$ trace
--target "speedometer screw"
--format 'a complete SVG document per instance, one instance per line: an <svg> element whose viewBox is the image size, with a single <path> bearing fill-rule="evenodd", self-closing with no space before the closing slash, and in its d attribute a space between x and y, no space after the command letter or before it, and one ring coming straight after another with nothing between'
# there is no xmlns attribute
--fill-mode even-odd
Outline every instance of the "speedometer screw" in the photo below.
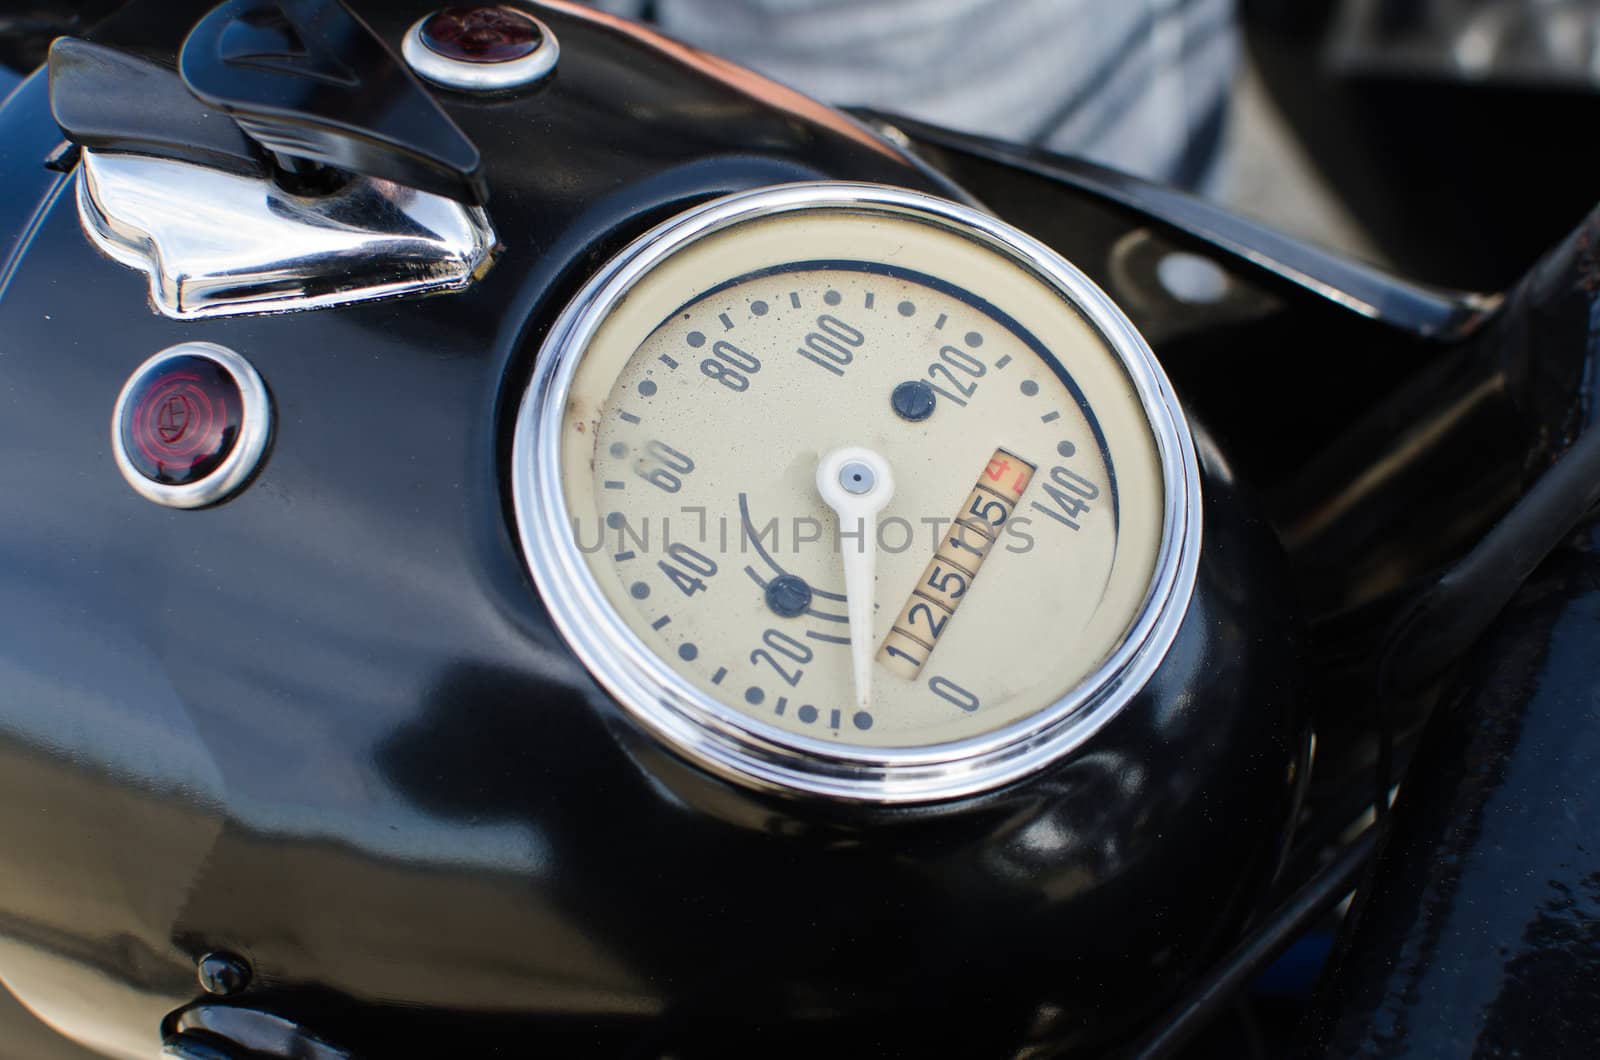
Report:
<svg viewBox="0 0 1600 1060"><path fill-rule="evenodd" d="M251 978L251 968L241 957L225 952L211 952L201 957L197 964L197 974L201 987L210 995L227 996L239 993L247 986Z"/></svg>
<svg viewBox="0 0 1600 1060"><path fill-rule="evenodd" d="M902 383L895 387L891 395L891 405L896 415L909 422L920 422L930 417L935 409L936 397L933 388L929 383L919 380L913 380Z"/></svg>
<svg viewBox="0 0 1600 1060"><path fill-rule="evenodd" d="M811 606L814 592L805 580L795 575L785 574L770 581L765 589L766 603L770 610L781 617L795 617L807 611Z"/></svg>

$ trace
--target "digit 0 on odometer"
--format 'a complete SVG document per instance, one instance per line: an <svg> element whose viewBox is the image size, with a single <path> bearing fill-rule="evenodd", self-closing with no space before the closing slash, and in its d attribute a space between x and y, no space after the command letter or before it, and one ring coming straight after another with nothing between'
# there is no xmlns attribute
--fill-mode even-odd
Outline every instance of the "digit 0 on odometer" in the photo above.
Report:
<svg viewBox="0 0 1600 1060"><path fill-rule="evenodd" d="M994 786L1071 749L1122 706L1159 662L1188 601L1199 538L1195 460L1187 427L1165 380L1134 330L1103 294L1052 252L980 213L923 195L862 185L794 185L722 199L665 224L614 259L569 308L548 338L518 418L512 484L525 556L554 618L587 665L639 722L682 754L737 780L840 797L895 801L948 797Z"/></svg>

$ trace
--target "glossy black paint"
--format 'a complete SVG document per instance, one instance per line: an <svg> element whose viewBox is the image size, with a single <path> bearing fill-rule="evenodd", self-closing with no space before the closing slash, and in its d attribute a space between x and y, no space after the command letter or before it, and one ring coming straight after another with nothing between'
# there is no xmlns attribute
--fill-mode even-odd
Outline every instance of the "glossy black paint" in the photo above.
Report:
<svg viewBox="0 0 1600 1060"><path fill-rule="evenodd" d="M592 269L650 223L709 196L743 187L822 176L881 181L961 196L961 191L842 118L745 73L600 18L554 7L539 12L562 41L562 67L540 90L510 99L440 94L452 119L482 147L503 254L467 293L181 325L150 313L141 277L99 256L80 234L70 195L58 195L24 233L0 293L0 495L20 500L0 508L0 850L0 979L39 1016L95 1047L147 1055L173 1027L169 1015L200 997L195 960L226 949L254 968L238 1005L302 1026L357 1055L459 1055L471 1049L578 1055L1010 1055L1031 1044L1082 1051L1130 1034L1234 936L1276 866L1305 763L1297 627L1277 544L1244 486L1201 430L1205 541L1195 599L1168 660L1144 692L1081 753L1027 782L983 798L909 810L848 809L754 795L698 772L641 735L564 647L527 579L510 531L505 484L510 421L542 330ZM110 460L107 420L121 380L148 354L185 338L219 342L251 358L274 394L278 438L260 477L230 502L196 513L157 508L129 491ZM41 195L60 186L41 163L58 141L38 78L0 118L9 185ZM93 37L170 59L201 4L130 10ZM412 2L363 12L390 44L426 7Z"/></svg>
<svg viewBox="0 0 1600 1060"><path fill-rule="evenodd" d="M0 101L18 83L42 65L52 42L59 36L77 34L94 25L123 5L127 0L15 0L6 5L0 19Z"/></svg>
<svg viewBox="0 0 1600 1060"><path fill-rule="evenodd" d="M1313 1053L1330 1057L1418 1058L1527 1056L1560 1060L1593 1057L1600 1024L1600 851L1595 848L1594 813L1600 793L1600 710L1597 706L1594 660L1600 649L1600 533L1592 525L1542 566L1473 655L1434 717L1403 785L1375 878L1364 892L1322 997Z"/></svg>

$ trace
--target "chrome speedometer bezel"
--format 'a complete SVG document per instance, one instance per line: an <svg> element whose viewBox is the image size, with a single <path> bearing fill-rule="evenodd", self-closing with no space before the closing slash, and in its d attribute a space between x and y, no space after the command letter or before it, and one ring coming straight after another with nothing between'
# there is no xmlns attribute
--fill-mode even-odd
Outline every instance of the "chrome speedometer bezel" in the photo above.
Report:
<svg viewBox="0 0 1600 1060"><path fill-rule="evenodd" d="M978 210L925 194L882 185L810 181L733 194L686 211L635 240L602 268L561 313L542 345L515 424L511 474L515 517L525 562L556 624L580 659L632 718L678 753L725 777L770 790L881 804L925 802L975 795L1018 780L1079 748L1137 695L1160 665L1183 623L1193 593L1201 541L1199 472L1192 436L1173 390L1145 341L1113 301L1076 268L1038 241ZM1049 706L1010 725L967 739L919 747L859 748L784 732L755 719L691 686L641 641L609 604L578 548L561 478L562 415L581 359L612 308L661 262L714 233L761 218L810 209L908 216L989 247L1064 296L1104 339L1131 380L1155 440L1163 481L1162 532L1151 582L1128 633L1100 666Z"/></svg>

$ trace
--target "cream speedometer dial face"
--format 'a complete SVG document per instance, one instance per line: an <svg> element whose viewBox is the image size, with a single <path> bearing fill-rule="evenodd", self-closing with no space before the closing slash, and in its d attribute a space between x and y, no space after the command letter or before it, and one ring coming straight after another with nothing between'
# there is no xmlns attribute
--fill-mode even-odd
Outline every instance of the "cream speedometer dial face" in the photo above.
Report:
<svg viewBox="0 0 1600 1060"><path fill-rule="evenodd" d="M1193 448L1169 389L1136 334L1105 297L1045 249L970 210L911 193L847 185L807 185L734 196L667 225L623 254L570 309L549 339L521 414L514 472L519 519L531 567L558 622L593 671L645 725L689 757L739 779L839 796L894 801L957 795L1002 783L1071 749L1129 698L1158 663L1187 603L1198 536Z"/></svg>

